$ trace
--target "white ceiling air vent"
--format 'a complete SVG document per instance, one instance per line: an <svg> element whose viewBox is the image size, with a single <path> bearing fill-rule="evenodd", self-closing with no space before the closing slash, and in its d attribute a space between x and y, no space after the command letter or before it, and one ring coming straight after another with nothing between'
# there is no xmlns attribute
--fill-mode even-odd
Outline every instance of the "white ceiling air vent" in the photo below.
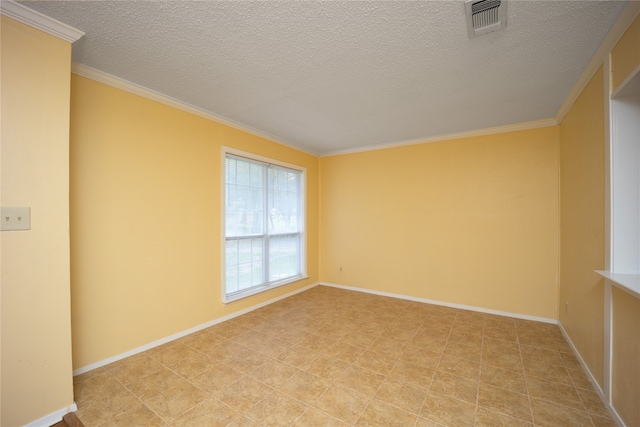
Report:
<svg viewBox="0 0 640 427"><path fill-rule="evenodd" d="M475 37L506 28L506 16L507 2L504 0L469 0L465 2L465 9L467 20L467 25L469 38Z"/></svg>

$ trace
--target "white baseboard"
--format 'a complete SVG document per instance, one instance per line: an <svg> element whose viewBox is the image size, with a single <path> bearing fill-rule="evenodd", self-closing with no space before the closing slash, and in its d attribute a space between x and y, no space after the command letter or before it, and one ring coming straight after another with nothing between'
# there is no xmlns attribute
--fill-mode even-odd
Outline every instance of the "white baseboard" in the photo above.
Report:
<svg viewBox="0 0 640 427"><path fill-rule="evenodd" d="M615 409L605 396L604 392L591 372L586 364L561 323L558 321L558 325L563 335L588 377L597 393L617 424L621 427L627 427L623 421Z"/></svg>
<svg viewBox="0 0 640 427"><path fill-rule="evenodd" d="M506 312L478 307L439 301L386 292L372 290L356 287L320 282L319 284L321 285L354 291L389 297L413 301L448 307L496 315L540 322L554 324L558 324L558 321L555 319L533 316L517 313Z"/></svg>
<svg viewBox="0 0 640 427"><path fill-rule="evenodd" d="M25 427L49 427L59 422L63 419L63 416L70 412L77 412L77 407L76 403L74 403L68 407L63 408L37 420L25 425Z"/></svg>
<svg viewBox="0 0 640 427"><path fill-rule="evenodd" d="M109 364L159 346L215 325L242 315L283 299L308 290L318 285L320 283L315 283L299 289L239 311L213 320L208 322L152 342L117 355L77 369L73 371L73 375L76 376L104 366Z"/></svg>

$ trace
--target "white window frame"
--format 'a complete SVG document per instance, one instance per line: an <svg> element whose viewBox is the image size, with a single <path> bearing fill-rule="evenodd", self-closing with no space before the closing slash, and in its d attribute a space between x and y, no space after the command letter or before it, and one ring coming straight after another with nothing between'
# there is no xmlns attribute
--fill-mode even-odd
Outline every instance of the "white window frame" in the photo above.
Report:
<svg viewBox="0 0 640 427"><path fill-rule="evenodd" d="M307 213L306 192L306 168L301 166L288 163L228 147L222 146L222 165L221 169L222 193L221 222L222 236L221 243L222 265L222 300L225 304L235 301L304 279L308 278L306 270L306 217ZM303 211L298 216L300 223L300 274L284 279L263 284L232 295L227 295L226 272L226 244L227 240L226 231L226 160L227 154L245 158L249 160L286 168L294 170L301 173L300 180L301 196L300 205Z"/></svg>

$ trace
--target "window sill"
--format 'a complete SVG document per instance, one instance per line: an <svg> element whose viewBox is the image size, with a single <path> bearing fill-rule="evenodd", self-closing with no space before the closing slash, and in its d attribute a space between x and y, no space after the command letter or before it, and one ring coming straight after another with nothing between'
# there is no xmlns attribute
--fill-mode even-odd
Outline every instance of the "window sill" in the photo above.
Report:
<svg viewBox="0 0 640 427"><path fill-rule="evenodd" d="M263 286L258 288L249 289L244 292L242 292L229 296L223 295L223 304L228 304L249 297L265 292L272 290L276 288L290 284L302 280L308 279L310 277L306 275L299 275L280 281L274 282L268 285Z"/></svg>
<svg viewBox="0 0 640 427"><path fill-rule="evenodd" d="M605 271L596 270L596 274L597 273L606 279L612 282L615 286L636 297L636 298L640 298L640 274L621 274Z"/></svg>

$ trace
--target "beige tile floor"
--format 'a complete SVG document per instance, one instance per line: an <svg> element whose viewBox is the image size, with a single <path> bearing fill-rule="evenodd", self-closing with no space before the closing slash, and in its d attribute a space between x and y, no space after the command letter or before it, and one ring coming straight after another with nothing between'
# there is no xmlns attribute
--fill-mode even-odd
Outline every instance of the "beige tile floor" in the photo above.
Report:
<svg viewBox="0 0 640 427"><path fill-rule="evenodd" d="M76 377L74 383L78 415L86 427L99 426L385 426L616 426L557 326L320 286L199 332Z"/></svg>

